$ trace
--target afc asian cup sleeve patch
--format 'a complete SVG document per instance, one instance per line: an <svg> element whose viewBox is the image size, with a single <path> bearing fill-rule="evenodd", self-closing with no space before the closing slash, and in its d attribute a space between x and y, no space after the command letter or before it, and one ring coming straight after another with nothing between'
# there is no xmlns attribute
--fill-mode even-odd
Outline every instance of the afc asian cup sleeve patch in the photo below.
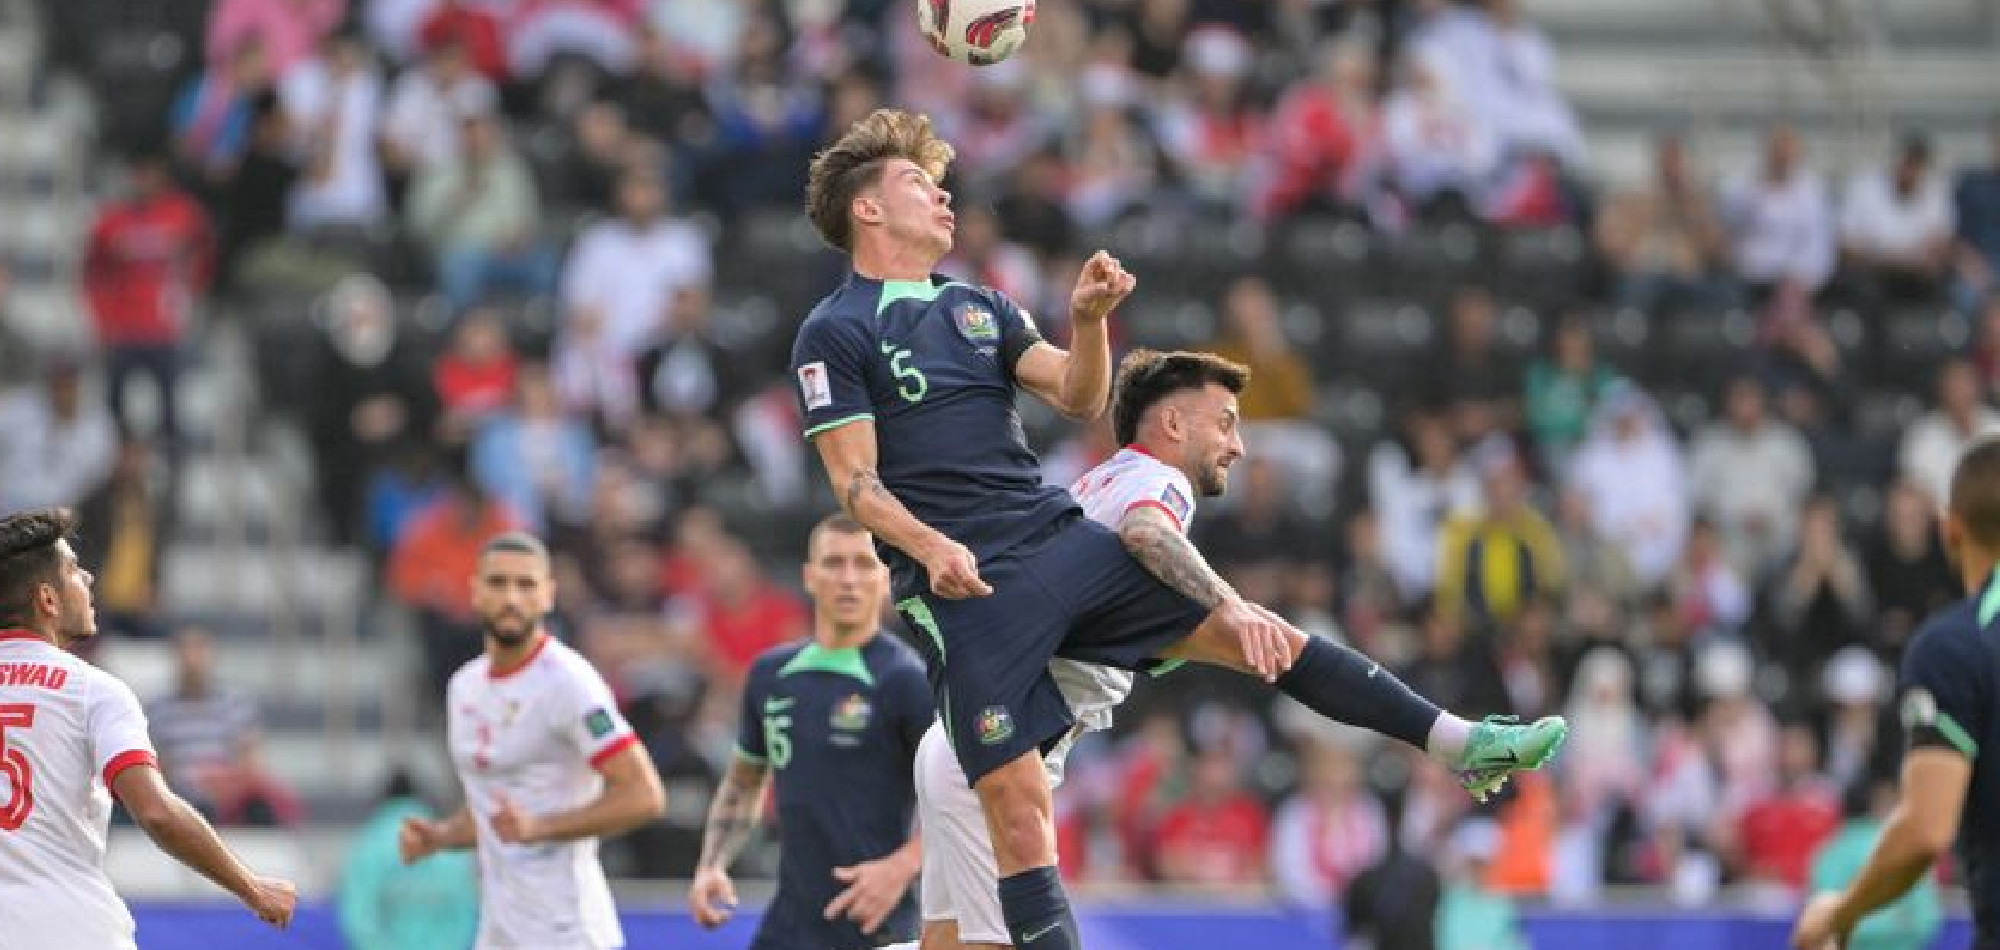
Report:
<svg viewBox="0 0 2000 950"><path fill-rule="evenodd" d="M803 401L808 411L824 408L832 404L833 397L825 363L821 361L813 361L800 366L797 371L798 380Z"/></svg>
<svg viewBox="0 0 2000 950"><path fill-rule="evenodd" d="M1192 503L1176 484L1168 484L1162 493L1159 500L1174 516L1179 523L1185 525L1192 513Z"/></svg>
<svg viewBox="0 0 2000 950"><path fill-rule="evenodd" d="M615 730L615 722L609 711L600 707L592 710L585 716L584 723L588 734L594 739L601 739L610 735Z"/></svg>

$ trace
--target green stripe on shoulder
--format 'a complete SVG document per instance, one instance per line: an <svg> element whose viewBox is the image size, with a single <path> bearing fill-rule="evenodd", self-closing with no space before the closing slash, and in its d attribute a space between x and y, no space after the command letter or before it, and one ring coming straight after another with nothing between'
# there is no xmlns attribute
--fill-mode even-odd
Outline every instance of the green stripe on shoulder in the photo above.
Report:
<svg viewBox="0 0 2000 950"><path fill-rule="evenodd" d="M873 421L875 417L872 413L859 413L810 427L804 431L805 438L810 438L820 433L856 422Z"/></svg>
<svg viewBox="0 0 2000 950"><path fill-rule="evenodd" d="M1976 759L1979 748L1978 744L1967 731L1948 714L1940 710L1937 715L1936 728L1954 747L1969 759Z"/></svg>

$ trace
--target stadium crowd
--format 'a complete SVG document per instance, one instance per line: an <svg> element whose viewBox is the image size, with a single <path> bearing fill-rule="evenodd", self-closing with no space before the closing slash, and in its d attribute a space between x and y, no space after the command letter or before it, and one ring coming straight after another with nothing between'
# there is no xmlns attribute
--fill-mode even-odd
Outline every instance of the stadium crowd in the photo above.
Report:
<svg viewBox="0 0 2000 950"><path fill-rule="evenodd" d="M107 107L121 172L91 232L81 280L99 349L48 360L46 378L0 403L0 507L83 505L101 533L100 601L140 636L158 626L155 570L172 511L156 479L187 447L171 397L156 428L131 425L122 383L148 374L169 394L206 321L240 319L259 340L268 411L294 418L316 451L319 531L368 552L424 643L426 694L478 648L465 579L484 539L515 525L545 533L559 552L560 628L607 673L670 781L709 782L728 759L735 691L758 650L805 633L794 573L806 524L831 506L799 431L781 355L804 308L837 277L824 254L787 242L811 152L868 109L890 102L930 113L960 150L951 178L961 222L950 270L1020 299L1055 337L1081 255L1165 221L1174 240L1247 239L1274 249L1319 233L1439 256L1436 270L1384 286L1272 251L1180 271L1127 257L1145 289L1116 323L1124 341L1199 345L1250 364L1250 458L1196 524L1197 543L1245 595L1372 654L1442 705L1475 713L1570 716L1573 743L1554 772L1477 811L1499 838L1478 849L1492 887L1583 900L1607 883L1670 884L1692 899L1723 880L1797 884L1846 809L1873 808L1892 772L1895 662L1917 619L1955 595L1931 513L1963 447L2000 428L2000 134L1992 164L1953 174L1914 133L1883 163L1834 188L1783 128L1754 168L1704 169L1695 142L1662 136L1653 176L1613 188L1593 185L1577 119L1554 84L1551 45L1513 1L1082 0L1041 5L1027 50L1006 65L970 71L931 54L902 3L747 0L213 0L163 125ZM1192 671L1141 691L1117 732L1078 751L1061 804L1065 867L1079 880L1274 885L1292 902L1323 906L1390 853L1439 854L1476 807L1419 758L1312 725L1224 675ZM1935 325L1955 309L1971 331L1937 362L1905 372L1863 350L1915 306ZM1394 337L1371 368L1338 351L1363 297L1436 314L1436 333ZM1052 480L1065 481L1114 449L1103 426L1080 431L1029 415ZM632 870L685 875L699 838L698 810L634 837ZM1517 280L1481 249L1551 235L1574 246L1555 280ZM1657 355L1696 317L1743 328L1692 368ZM1890 420L1887 442L1875 394L1927 402ZM79 386L82 362L101 364L109 394ZM72 65L116 89L74 41Z"/></svg>

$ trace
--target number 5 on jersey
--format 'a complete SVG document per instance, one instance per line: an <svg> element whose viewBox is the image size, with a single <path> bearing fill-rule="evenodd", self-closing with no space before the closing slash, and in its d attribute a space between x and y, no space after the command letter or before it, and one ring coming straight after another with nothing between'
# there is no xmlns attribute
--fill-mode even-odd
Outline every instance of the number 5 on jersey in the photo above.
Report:
<svg viewBox="0 0 2000 950"><path fill-rule="evenodd" d="M37 709L33 704L0 704L0 776L5 776L10 787L9 795L4 806L0 806L0 830L11 832L19 830L25 823L33 808L32 782L33 774L31 763L20 749L6 747L6 729L32 727Z"/></svg>
<svg viewBox="0 0 2000 950"><path fill-rule="evenodd" d="M907 348L898 349L892 342L884 341L880 344L882 353L890 358L890 365L892 372L899 380L898 393L906 402L915 403L921 401L928 392L928 380L920 370L906 363L913 353Z"/></svg>
<svg viewBox="0 0 2000 950"><path fill-rule="evenodd" d="M793 719L786 712L792 705L793 699L773 697L766 700L764 709L763 728L768 761L775 769L782 770L788 765L792 750L788 731Z"/></svg>

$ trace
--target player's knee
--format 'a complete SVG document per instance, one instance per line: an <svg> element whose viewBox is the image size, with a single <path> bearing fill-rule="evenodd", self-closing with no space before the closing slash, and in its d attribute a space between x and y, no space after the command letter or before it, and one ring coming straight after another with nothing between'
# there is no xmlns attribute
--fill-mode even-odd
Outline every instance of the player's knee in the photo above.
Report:
<svg viewBox="0 0 2000 950"><path fill-rule="evenodd" d="M1031 754L980 779L977 787L986 816L996 855L1002 865L1038 866L1052 859L1052 809L1049 792L1039 763ZM1028 762L1031 767L1018 767L1021 761Z"/></svg>

